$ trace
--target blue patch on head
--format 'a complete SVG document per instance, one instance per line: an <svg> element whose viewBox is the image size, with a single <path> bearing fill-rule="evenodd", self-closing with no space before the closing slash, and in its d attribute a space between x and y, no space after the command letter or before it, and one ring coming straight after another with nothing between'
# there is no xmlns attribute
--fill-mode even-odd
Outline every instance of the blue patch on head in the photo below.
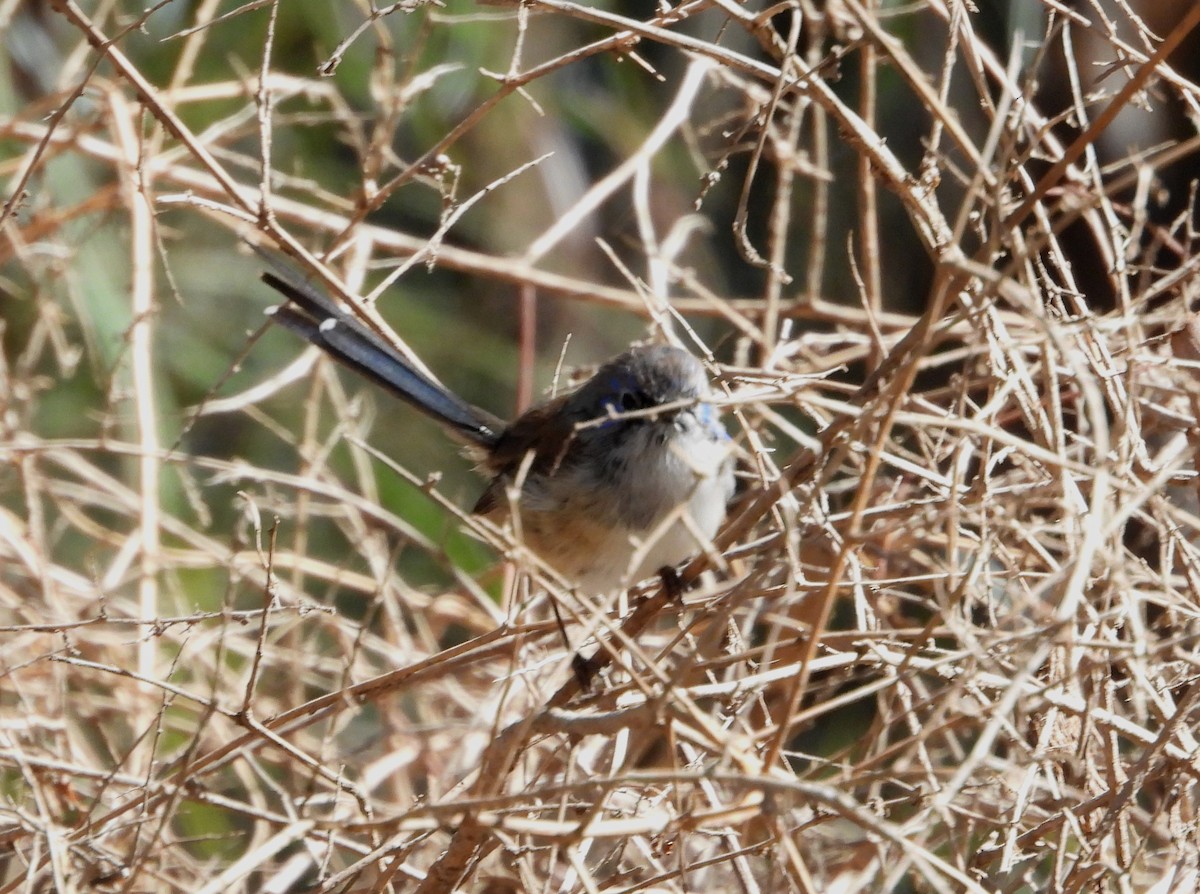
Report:
<svg viewBox="0 0 1200 894"><path fill-rule="evenodd" d="M719 420L719 415L716 410L711 404L702 403L697 406L695 413L704 427L711 432L718 434L721 439L725 440L729 440L730 436Z"/></svg>
<svg viewBox="0 0 1200 894"><path fill-rule="evenodd" d="M615 372L606 381L606 391L613 396L605 399L601 404L607 419L597 427L604 428L621 421L619 417L625 414L626 410L621 404L621 398L636 387L637 383L635 377L626 373Z"/></svg>
<svg viewBox="0 0 1200 894"><path fill-rule="evenodd" d="M608 382L608 389L614 393L620 393L629 390L635 383L633 377L627 374L622 374L618 373L613 375Z"/></svg>
<svg viewBox="0 0 1200 894"><path fill-rule="evenodd" d="M602 421L596 426L599 429L609 428L615 425L626 423L628 420L621 419L625 412L616 399L606 399L602 405L603 412L601 416Z"/></svg>

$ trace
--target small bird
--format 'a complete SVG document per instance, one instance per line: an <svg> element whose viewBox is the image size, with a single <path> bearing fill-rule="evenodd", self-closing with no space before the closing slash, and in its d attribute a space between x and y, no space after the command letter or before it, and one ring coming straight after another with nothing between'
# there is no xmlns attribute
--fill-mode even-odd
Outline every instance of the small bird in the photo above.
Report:
<svg viewBox="0 0 1200 894"><path fill-rule="evenodd" d="M686 350L666 345L636 346L608 361L578 389L533 407L508 424L472 405L416 369L407 359L295 270L272 258L275 272L264 272L261 279L292 302L268 309L274 319L347 366L442 424L469 448L491 480L472 511L500 523L509 518L525 544L566 579L593 594L605 594L675 565L700 552L717 532L734 489L732 442L711 402L712 392L704 366Z"/></svg>

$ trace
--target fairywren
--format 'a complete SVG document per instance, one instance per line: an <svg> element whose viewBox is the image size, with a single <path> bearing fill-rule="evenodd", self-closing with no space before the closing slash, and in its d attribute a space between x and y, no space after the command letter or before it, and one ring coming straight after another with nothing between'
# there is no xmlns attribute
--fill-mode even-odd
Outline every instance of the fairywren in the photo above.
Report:
<svg viewBox="0 0 1200 894"><path fill-rule="evenodd" d="M703 365L684 349L661 345L635 347L606 362L581 388L533 407L508 424L470 404L422 373L392 347L295 271L273 260L277 273L265 272L262 279L292 302L268 310L275 320L432 418L468 444L491 480L472 511L498 521L511 517L524 543L568 580L597 595L625 586L694 555L717 533L735 486L731 442L711 402L710 384Z"/></svg>

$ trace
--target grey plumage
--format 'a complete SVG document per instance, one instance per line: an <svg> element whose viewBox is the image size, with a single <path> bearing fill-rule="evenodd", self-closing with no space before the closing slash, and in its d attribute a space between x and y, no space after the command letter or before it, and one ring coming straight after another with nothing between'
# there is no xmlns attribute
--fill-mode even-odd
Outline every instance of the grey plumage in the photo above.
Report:
<svg viewBox="0 0 1200 894"><path fill-rule="evenodd" d="M710 402L711 390L704 366L686 350L662 345L636 347L608 361L577 390L534 407L509 424L468 403L415 368L400 353L284 263L271 258L276 271L263 274L264 281L293 302L271 310L275 320L440 423L474 448L491 480L473 510L500 521L510 518L528 546L561 574L587 589L603 592L694 556L718 530L734 487L730 440ZM516 500L509 498L516 483L521 484Z"/></svg>

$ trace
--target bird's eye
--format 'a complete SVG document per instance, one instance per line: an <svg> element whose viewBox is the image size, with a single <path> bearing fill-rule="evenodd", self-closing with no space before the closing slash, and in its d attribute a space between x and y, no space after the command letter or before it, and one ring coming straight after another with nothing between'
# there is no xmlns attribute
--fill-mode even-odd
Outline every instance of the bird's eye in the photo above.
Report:
<svg viewBox="0 0 1200 894"><path fill-rule="evenodd" d="M621 393L620 402L622 410L629 412L644 408L647 404L644 393L631 391Z"/></svg>

